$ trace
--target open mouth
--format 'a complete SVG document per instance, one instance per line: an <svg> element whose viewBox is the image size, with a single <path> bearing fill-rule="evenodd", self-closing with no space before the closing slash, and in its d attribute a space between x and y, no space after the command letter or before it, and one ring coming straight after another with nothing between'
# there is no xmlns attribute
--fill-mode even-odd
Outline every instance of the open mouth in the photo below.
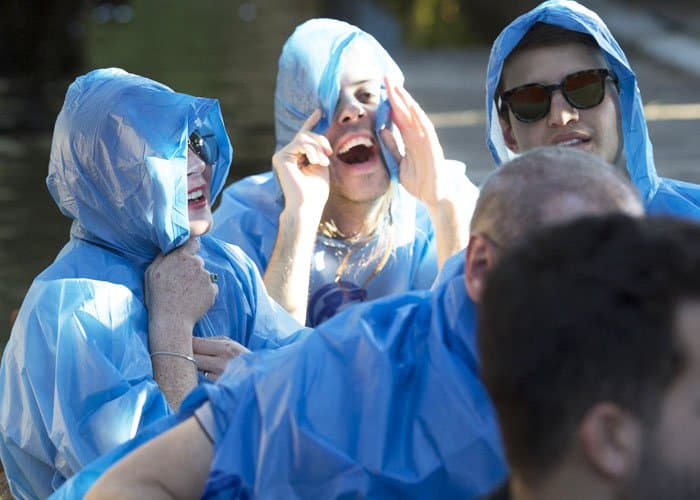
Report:
<svg viewBox="0 0 700 500"><path fill-rule="evenodd" d="M374 143L370 138L362 137L358 137L350 140L344 144L336 155L338 159L347 164L357 164L364 163L370 160L375 153L375 147Z"/></svg>
<svg viewBox="0 0 700 500"><path fill-rule="evenodd" d="M188 205L200 205L206 202L205 192L203 188L198 188L189 192L187 196Z"/></svg>
<svg viewBox="0 0 700 500"><path fill-rule="evenodd" d="M590 141L590 139L578 138L573 138L571 139L556 143L557 146L568 146L573 147L581 145L586 143Z"/></svg>

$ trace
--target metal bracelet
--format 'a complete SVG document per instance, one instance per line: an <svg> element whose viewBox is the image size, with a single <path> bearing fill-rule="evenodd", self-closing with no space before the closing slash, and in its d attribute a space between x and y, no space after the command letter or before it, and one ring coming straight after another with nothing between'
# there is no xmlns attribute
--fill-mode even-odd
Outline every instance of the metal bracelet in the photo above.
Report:
<svg viewBox="0 0 700 500"><path fill-rule="evenodd" d="M165 351L157 351L150 354L151 358L155 356L162 355L178 357L184 359L188 360L194 364L195 368L199 368L195 359L195 358L186 354L179 353L175 352Z"/></svg>

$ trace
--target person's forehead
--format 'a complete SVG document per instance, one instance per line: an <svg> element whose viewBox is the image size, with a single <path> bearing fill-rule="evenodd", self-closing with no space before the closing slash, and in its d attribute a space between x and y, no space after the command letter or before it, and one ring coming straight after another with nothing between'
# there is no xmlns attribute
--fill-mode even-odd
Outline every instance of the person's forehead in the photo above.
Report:
<svg viewBox="0 0 700 500"><path fill-rule="evenodd" d="M376 47L366 40L359 38L351 43L343 52L340 64L340 84L344 86L356 84L362 82L381 82L386 70L382 61L381 55Z"/></svg>
<svg viewBox="0 0 700 500"><path fill-rule="evenodd" d="M569 43L559 45L530 48L518 52L509 57L504 65L502 76L503 88L508 89L530 83L541 83L546 84L559 83L566 75L582 70L607 67L605 58L599 49L580 43Z"/></svg>

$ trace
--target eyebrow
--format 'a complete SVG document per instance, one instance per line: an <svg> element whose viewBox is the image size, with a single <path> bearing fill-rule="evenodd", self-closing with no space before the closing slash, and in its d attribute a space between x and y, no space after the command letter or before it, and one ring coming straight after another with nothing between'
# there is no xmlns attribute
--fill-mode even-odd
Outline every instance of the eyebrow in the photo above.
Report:
<svg viewBox="0 0 700 500"><path fill-rule="evenodd" d="M375 79L370 78L366 79L357 81L351 83L351 85L362 85L370 83L379 83L381 86L382 80L380 79Z"/></svg>

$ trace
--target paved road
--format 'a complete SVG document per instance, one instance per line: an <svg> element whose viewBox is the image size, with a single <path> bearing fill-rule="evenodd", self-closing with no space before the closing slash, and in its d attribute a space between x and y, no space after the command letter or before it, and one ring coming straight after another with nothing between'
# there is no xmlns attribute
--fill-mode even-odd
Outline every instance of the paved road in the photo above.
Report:
<svg viewBox="0 0 700 500"><path fill-rule="evenodd" d="M488 59L488 47L465 50L424 52L409 51L395 55L406 76L406 86L426 111L434 117L443 146L448 157L465 161L471 178L478 183L494 167L484 142L484 90L485 72ZM662 64L638 51L627 49L627 55L638 76L640 89L648 112L650 134L654 145L657 167L661 175L700 183L700 171L698 159L700 155L700 78Z"/></svg>

